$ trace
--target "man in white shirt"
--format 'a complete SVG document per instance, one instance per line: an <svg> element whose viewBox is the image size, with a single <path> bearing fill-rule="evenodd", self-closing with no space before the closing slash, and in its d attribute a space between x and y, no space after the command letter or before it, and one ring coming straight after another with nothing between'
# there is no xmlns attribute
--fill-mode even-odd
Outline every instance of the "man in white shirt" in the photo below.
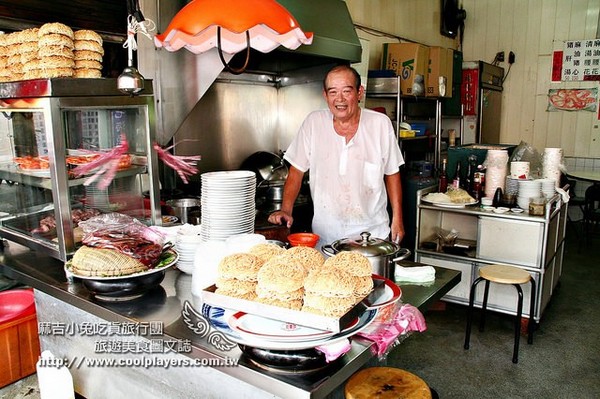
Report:
<svg viewBox="0 0 600 399"><path fill-rule="evenodd" d="M368 231L375 237L400 242L404 236L402 212L402 192L399 168L404 163L390 119L383 114L359 107L359 102L364 93L359 74L351 66L342 65L331 68L324 80L324 95L329 108L310 113L304 121L297 136L287 150L284 157L291 165L284 189L282 208L269 216L269 222L276 224L286 223L289 228L293 224L292 209L300 189L305 172L309 171L309 184L314 207L312 230L321 237L320 243L331 243L338 239L357 236L364 231ZM387 209L388 195L392 212L391 226Z"/></svg>

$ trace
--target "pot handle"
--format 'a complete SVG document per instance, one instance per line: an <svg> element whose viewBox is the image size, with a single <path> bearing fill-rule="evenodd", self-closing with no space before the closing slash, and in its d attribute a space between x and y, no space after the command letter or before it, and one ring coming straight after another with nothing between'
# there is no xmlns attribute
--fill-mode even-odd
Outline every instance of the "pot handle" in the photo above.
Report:
<svg viewBox="0 0 600 399"><path fill-rule="evenodd" d="M401 248L396 254L397 256L391 261L394 262L401 261L411 256L411 251L407 248Z"/></svg>
<svg viewBox="0 0 600 399"><path fill-rule="evenodd" d="M323 245L321 248L322 252L329 256L335 256L336 252L335 251L331 245Z"/></svg>

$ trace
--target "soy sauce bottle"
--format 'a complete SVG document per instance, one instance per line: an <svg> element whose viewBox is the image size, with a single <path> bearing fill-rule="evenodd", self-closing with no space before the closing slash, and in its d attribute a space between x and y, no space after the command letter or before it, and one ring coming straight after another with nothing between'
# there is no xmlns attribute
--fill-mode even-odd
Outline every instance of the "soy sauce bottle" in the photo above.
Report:
<svg viewBox="0 0 600 399"><path fill-rule="evenodd" d="M461 169L461 163L462 162L458 161L456 167L456 169L453 181L452 182L452 186L457 189L462 188Z"/></svg>
<svg viewBox="0 0 600 399"><path fill-rule="evenodd" d="M498 187L495 192L492 205L494 207L498 207L502 206L502 196L503 192L501 187Z"/></svg>
<svg viewBox="0 0 600 399"><path fill-rule="evenodd" d="M443 159L442 162L441 172L440 173L438 183L438 192L442 193L446 193L448 184L447 165L447 159Z"/></svg>

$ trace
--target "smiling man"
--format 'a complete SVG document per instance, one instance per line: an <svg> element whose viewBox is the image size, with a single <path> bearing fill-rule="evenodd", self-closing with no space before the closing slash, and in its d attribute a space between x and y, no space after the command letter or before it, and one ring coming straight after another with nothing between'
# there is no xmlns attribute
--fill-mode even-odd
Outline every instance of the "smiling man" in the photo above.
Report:
<svg viewBox="0 0 600 399"><path fill-rule="evenodd" d="M269 221L275 224L286 223L289 228L293 224L292 209L300 189L304 174L308 171L311 194L314 206L312 230L322 238L320 244L329 244L338 239L357 236L364 231L369 231L375 237L400 242L404 235L402 212L402 193L399 168L404 162L396 140L393 127L389 118L383 114L358 107L364 92L359 75L351 66L342 65L331 68L324 80L323 94L329 109L315 111L309 114L303 123L297 136L287 150L284 157L291 165L285 185L281 210L270 214ZM392 211L391 225L387 210L388 196Z"/></svg>

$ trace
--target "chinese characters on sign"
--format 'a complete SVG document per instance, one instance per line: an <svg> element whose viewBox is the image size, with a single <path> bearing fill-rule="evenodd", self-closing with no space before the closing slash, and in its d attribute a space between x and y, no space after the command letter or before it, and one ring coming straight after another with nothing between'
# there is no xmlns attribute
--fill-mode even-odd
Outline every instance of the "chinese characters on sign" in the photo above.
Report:
<svg viewBox="0 0 600 399"><path fill-rule="evenodd" d="M563 52L561 81L579 81L600 80L600 39L590 39L586 40L569 41L565 42Z"/></svg>

